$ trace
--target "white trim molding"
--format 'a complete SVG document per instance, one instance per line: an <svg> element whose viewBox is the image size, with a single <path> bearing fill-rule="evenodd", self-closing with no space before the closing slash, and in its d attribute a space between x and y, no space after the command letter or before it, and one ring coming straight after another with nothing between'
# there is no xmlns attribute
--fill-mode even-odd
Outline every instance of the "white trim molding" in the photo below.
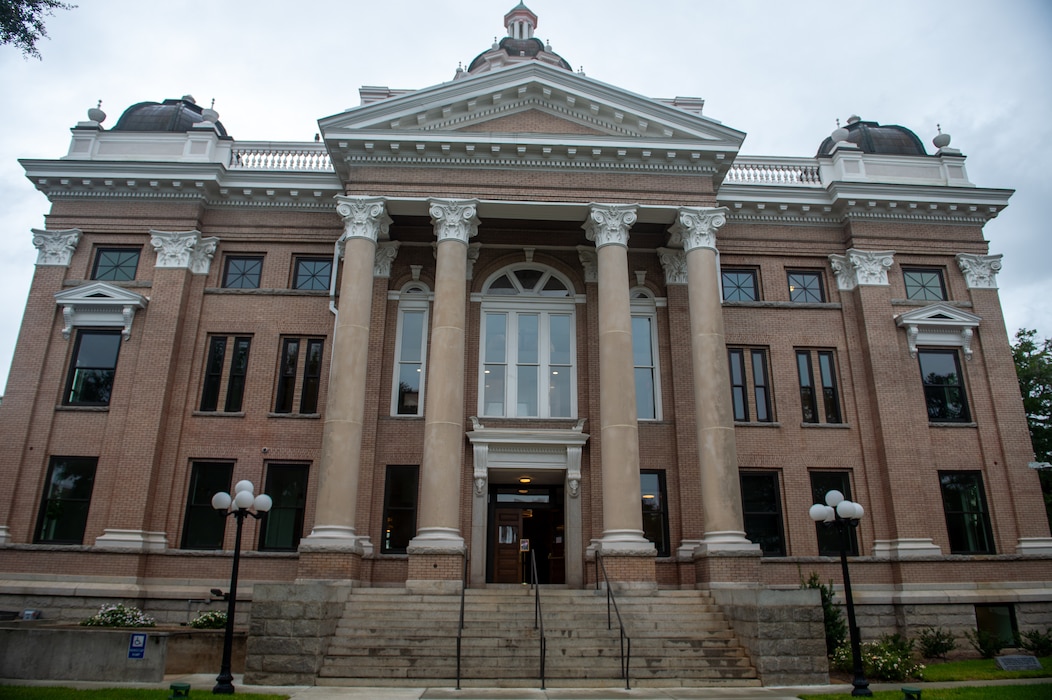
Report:
<svg viewBox="0 0 1052 700"><path fill-rule="evenodd" d="M135 292L103 282L94 282L59 292L55 294L56 303L61 307L64 321L62 336L68 340L74 327L121 327L124 340L129 340L136 310L147 308L148 298Z"/></svg>
<svg viewBox="0 0 1052 700"><path fill-rule="evenodd" d="M81 229L58 230L31 229L33 236L33 244L38 250L37 266L55 266L68 267L79 242L82 233Z"/></svg>
<svg viewBox="0 0 1052 700"><path fill-rule="evenodd" d="M968 289L986 288L997 289L996 275L1002 268L1001 260L1003 256L999 254L995 255L982 255L961 253L955 256L957 262L965 277Z"/></svg>
<svg viewBox="0 0 1052 700"><path fill-rule="evenodd" d="M868 251L851 248L847 250L845 255L828 255L837 281L838 289L842 291L849 291L858 286L888 286L889 282L887 273L894 261L894 251Z"/></svg>
<svg viewBox="0 0 1052 700"><path fill-rule="evenodd" d="M936 303L906 312L895 317L896 326L906 330L911 356L916 358L919 346L940 346L961 347L966 359L970 361L972 354L971 343L974 329L978 327L981 321L979 316L966 312L944 303Z"/></svg>

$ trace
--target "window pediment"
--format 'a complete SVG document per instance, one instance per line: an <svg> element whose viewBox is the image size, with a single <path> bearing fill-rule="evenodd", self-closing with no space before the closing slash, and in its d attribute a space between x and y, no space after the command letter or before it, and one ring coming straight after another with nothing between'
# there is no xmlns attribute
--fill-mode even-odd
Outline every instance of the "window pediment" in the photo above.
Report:
<svg viewBox="0 0 1052 700"><path fill-rule="evenodd" d="M56 303L61 307L64 321L63 337L68 339L74 327L121 327L124 340L129 339L136 309L145 309L149 299L135 292L103 282L94 282L59 292L55 294Z"/></svg>
<svg viewBox="0 0 1052 700"><path fill-rule="evenodd" d="M979 326L981 320L979 316L963 311L947 304L937 303L906 312L895 317L896 325L906 330L911 356L916 357L918 346L938 346L961 347L967 360L972 358L971 342L974 329Z"/></svg>

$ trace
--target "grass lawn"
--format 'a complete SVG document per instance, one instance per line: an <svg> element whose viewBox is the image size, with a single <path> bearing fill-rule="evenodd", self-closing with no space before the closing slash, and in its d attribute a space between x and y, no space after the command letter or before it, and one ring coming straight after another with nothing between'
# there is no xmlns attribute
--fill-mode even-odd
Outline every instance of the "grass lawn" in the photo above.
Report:
<svg viewBox="0 0 1052 700"><path fill-rule="evenodd" d="M1003 671L998 668L995 659L980 659L956 661L944 663L927 663L924 673L924 680L933 682L940 681L992 680L1007 679L1052 677L1052 657L1041 657L1040 660L1043 670L1037 671ZM1051 691L1048 697L1052 697Z"/></svg>
<svg viewBox="0 0 1052 700"><path fill-rule="evenodd" d="M82 690L60 687L44 687L6 686L0 685L0 699L5 700L168 700L170 692L168 689L90 689ZM287 700L289 695L260 694L244 693L238 690L235 697L244 700ZM211 695L208 691L191 691L191 697Z"/></svg>
<svg viewBox="0 0 1052 700"><path fill-rule="evenodd" d="M923 700L1046 700L1052 696L1052 684L1037 684L1035 685L1009 685L939 689L924 688L922 694ZM807 695L799 696L807 700L852 700L852 696L846 693L840 694ZM901 690L873 692L873 700L902 700L903 696Z"/></svg>

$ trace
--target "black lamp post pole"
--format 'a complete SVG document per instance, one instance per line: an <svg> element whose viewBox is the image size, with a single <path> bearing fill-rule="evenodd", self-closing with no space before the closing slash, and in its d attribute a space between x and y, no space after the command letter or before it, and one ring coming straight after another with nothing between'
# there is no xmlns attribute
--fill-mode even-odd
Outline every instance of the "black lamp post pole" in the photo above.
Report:
<svg viewBox="0 0 1052 700"><path fill-rule="evenodd" d="M243 508L227 513L235 517L237 524L231 576L228 598L227 614L221 670L216 679L217 683L213 688L213 694L234 694L235 690L232 683L231 662L237 587L242 530L245 517L251 513Z"/></svg>
<svg viewBox="0 0 1052 700"><path fill-rule="evenodd" d="M858 519L845 519L837 515L833 523L840 531L841 536L840 545L840 554L844 585L854 674L852 696L872 696L872 691L869 687L869 681L865 678L861 653L860 634L856 622L847 557L847 551L850 547L849 527L857 527Z"/></svg>

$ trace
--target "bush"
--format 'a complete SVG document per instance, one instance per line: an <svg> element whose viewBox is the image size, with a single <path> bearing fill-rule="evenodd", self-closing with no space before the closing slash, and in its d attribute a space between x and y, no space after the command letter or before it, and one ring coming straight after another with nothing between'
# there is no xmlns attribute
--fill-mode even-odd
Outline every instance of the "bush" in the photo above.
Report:
<svg viewBox="0 0 1052 700"><path fill-rule="evenodd" d="M189 623L191 627L199 629L221 629L226 627L227 615L225 611L208 611L201 614Z"/></svg>
<svg viewBox="0 0 1052 700"><path fill-rule="evenodd" d="M947 654L957 647L954 634L941 628L928 627L920 632L917 641L921 655L926 659L940 658L945 659Z"/></svg>
<svg viewBox="0 0 1052 700"><path fill-rule="evenodd" d="M980 654L984 658L993 658L1003 650L1007 644L999 634L985 630L978 629L976 630L966 630L965 635L971 644Z"/></svg>
<svg viewBox="0 0 1052 700"><path fill-rule="evenodd" d="M831 580L828 585L822 583L817 572L812 572L807 580L802 583L801 587L807 589L817 589L820 593L824 619L824 628L827 652L827 656L832 656L844 644L847 632L847 625L840 609L834 602L835 594Z"/></svg>
<svg viewBox="0 0 1052 700"><path fill-rule="evenodd" d="M883 636L876 642L861 644L861 653L864 672L867 678L872 680L901 681L912 678L919 679L923 677L924 666L914 661L912 657L913 641L896 634ZM850 646L845 644L837 648L832 658L832 665L834 669L844 672L853 672L853 663Z"/></svg>
<svg viewBox="0 0 1052 700"><path fill-rule="evenodd" d="M111 605L103 604L97 614L81 622L81 626L114 627L152 627L156 625L154 619L146 615L138 608L121 604Z"/></svg>
<svg viewBox="0 0 1052 700"><path fill-rule="evenodd" d="M1022 633L1018 643L1025 650L1039 657L1043 657L1052 655L1052 627L1044 632L1037 630L1026 631Z"/></svg>

